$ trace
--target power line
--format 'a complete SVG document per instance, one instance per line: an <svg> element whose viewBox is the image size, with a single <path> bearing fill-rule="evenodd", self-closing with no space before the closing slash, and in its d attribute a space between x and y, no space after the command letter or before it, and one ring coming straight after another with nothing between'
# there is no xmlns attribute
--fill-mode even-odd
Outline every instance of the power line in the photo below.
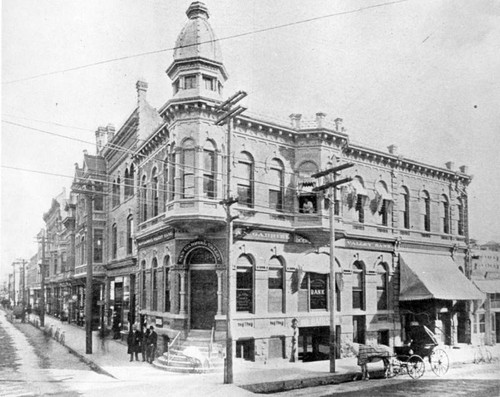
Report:
<svg viewBox="0 0 500 397"><path fill-rule="evenodd" d="M75 71L101 65L125 60L135 58L152 55L183 48L187 48L204 44L229 40L280 29L334 17L339 16L352 14L368 10L387 6L412 1L410 0L397 0L359 8L357 9L339 12L311 18L269 27L236 34L216 39L203 41L202 42L150 51L118 57L77 66L39 74L13 80L2 82L4 85L27 81L39 78L62 73Z"/></svg>

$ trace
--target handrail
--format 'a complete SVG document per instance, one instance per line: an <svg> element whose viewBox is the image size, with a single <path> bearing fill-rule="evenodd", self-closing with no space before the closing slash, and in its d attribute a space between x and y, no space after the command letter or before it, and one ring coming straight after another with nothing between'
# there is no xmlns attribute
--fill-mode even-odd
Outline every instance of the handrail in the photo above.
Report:
<svg viewBox="0 0 500 397"><path fill-rule="evenodd" d="M171 349L177 341L179 336L181 333L181 331L180 330L169 345L168 343L167 360L167 364L169 361L170 357L170 353Z"/></svg>

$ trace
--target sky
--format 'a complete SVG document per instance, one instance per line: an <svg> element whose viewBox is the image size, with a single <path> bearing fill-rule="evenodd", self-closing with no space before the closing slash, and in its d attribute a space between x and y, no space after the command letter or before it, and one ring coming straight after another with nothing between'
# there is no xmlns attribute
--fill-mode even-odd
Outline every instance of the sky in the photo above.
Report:
<svg viewBox="0 0 500 397"><path fill-rule="evenodd" d="M206 0L212 26L219 40L229 79L225 87L226 97L240 89L249 93L244 102L251 112L285 120L294 112L312 119L317 112L325 112L330 120L341 117L352 141L380 150L395 143L403 156L443 167L446 162L453 161L456 167L467 165L474 177L469 188L470 236L482 242L500 239L500 212L496 205L500 192L500 112L500 2L496 0L410 0L393 2L385 0L276 0L271 2L254 0ZM70 185L75 163L82 164L83 150L95 153L95 129L110 122L119 128L136 106L136 80L148 81L148 102L158 109L171 97L171 85L165 71L172 61L172 47L187 18L185 14L190 0L85 0L4 0L2 4L2 44L1 147L0 278L13 269L10 264L18 258L28 259L36 253L35 236L43 226L43 214L49 210L53 198ZM18 168L42 172L38 173L22 171Z"/></svg>

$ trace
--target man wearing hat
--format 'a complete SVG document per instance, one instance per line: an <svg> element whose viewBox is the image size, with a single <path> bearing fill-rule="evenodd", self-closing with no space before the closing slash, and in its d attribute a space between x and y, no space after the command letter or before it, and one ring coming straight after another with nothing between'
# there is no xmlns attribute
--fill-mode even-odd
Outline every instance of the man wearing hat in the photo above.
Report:
<svg viewBox="0 0 500 397"><path fill-rule="evenodd" d="M158 336L154 329L154 326L151 325L149 329L150 329L150 332L147 338L147 359L150 364L152 364L155 358L156 351L157 347L157 340Z"/></svg>

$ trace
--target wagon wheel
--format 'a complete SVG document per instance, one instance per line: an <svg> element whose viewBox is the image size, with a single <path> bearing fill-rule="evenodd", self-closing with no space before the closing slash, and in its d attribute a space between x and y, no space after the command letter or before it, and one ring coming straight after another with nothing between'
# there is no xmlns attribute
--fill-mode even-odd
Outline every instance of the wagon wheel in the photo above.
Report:
<svg viewBox="0 0 500 397"><path fill-rule="evenodd" d="M410 377L414 379L418 379L418 378L422 377L425 371L425 364L423 360L420 356L416 355L411 355L413 356L410 356L407 362L407 371Z"/></svg>
<svg viewBox="0 0 500 397"><path fill-rule="evenodd" d="M442 375L446 374L449 368L449 359L447 354L444 350L440 349L434 349L430 356L430 362L432 371L438 376L442 376Z"/></svg>

